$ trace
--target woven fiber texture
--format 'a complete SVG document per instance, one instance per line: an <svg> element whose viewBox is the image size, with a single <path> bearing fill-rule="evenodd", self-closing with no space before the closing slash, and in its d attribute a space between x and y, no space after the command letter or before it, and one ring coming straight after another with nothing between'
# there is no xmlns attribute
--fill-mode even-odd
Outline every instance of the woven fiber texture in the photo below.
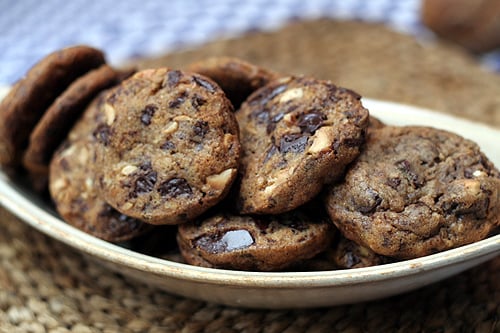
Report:
<svg viewBox="0 0 500 333"><path fill-rule="evenodd" d="M500 332L500 257L446 280L412 292L379 301L318 309L296 310L252 310L233 308L177 297L115 273L102 267L91 259L61 243L47 237L0 208L0 332L289 332ZM441 43L419 42L410 37L393 32L381 26L354 22L315 21L298 23L275 32L251 34L238 39L218 41L193 50L173 53L160 58L133 61L142 68L160 66L181 67L194 60L216 55L238 56L279 71L298 74L302 73L330 79L341 85L354 89L365 96L415 104L500 126L500 76L484 71L472 58L458 50Z"/></svg>
<svg viewBox="0 0 500 333"><path fill-rule="evenodd" d="M500 75L488 72L478 64L477 60L457 47L433 40L420 40L392 31L382 25L349 21L318 20L307 22L298 22L274 33L257 33L237 39L223 40L209 44L200 49L188 50L163 57L138 62L141 68L162 66L181 67L191 62L209 56L226 55L239 57L283 73L312 75L318 78L329 79L341 86L350 88L367 97L406 103L450 113L471 119L491 124L500 125Z"/></svg>

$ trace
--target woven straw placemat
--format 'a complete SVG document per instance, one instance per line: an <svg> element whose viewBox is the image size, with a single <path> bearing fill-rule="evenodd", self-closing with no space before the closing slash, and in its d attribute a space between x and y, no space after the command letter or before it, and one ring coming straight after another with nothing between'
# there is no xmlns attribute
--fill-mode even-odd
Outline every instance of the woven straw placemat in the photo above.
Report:
<svg viewBox="0 0 500 333"><path fill-rule="evenodd" d="M446 280L412 292L379 301L320 309L294 310L250 310L233 308L177 297L127 278L101 267L92 260L63 244L47 237L0 208L0 332L377 332L500 332L500 257ZM142 68L156 66L181 67L194 60L215 55L234 55L285 73L308 74L330 79L343 86L351 88L368 97L404 102L435 109L495 125L500 127L500 76L482 70L475 60L462 51L442 42L420 42L377 25L353 22L315 21L297 23L276 32L251 34L238 39L218 41L189 51L178 52L160 58L136 61Z"/></svg>

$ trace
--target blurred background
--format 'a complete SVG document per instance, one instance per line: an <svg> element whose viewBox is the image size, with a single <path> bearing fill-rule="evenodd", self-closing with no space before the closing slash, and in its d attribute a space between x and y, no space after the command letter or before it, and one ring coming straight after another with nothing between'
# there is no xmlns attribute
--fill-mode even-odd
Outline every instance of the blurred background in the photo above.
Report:
<svg viewBox="0 0 500 333"><path fill-rule="evenodd" d="M16 81L37 61L47 54L61 47L77 44L88 44L104 50L110 63L119 64L134 58L159 56L166 53L190 48L221 38L229 38L259 31L271 31L279 29L292 22L325 18L383 23L396 31L411 35L421 40L437 39L436 31L449 40L458 40L445 30L431 29L423 21L423 0L279 0L275 1L261 0L246 1L236 0L172 0L166 1L132 0L121 1L109 0L44 0L0 0L0 85L9 85ZM494 44L485 50L474 49L474 55L487 68L493 71L500 71L500 54ZM437 2L454 2L453 7L464 0L441 1L433 0ZM431 25L437 26L436 19L428 15ZM477 4L489 1L480 0L464 1ZM445 16L436 9L439 22ZM465 9L466 15L471 15L472 9ZM498 12L495 21L500 21Z"/></svg>

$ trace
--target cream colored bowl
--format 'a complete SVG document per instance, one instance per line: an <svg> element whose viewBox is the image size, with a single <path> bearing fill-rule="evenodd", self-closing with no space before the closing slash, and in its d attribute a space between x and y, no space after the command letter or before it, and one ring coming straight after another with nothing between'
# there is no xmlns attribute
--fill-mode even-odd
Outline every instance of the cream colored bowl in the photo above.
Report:
<svg viewBox="0 0 500 333"><path fill-rule="evenodd" d="M88 255L109 268L151 285L181 296L234 306L266 308L299 308L325 306L359 302L377 299L409 291L441 280L489 260L500 254L500 234L476 243L425 257L374 267L334 271L271 273L247 272L202 268L173 262L141 254L101 240L81 232L62 221L51 208L27 188L0 172L0 203L27 223L51 237L61 241ZM453 131L478 143L486 154L496 165L500 167L500 131L484 125L418 108L394 103L364 99L364 104L372 114L387 123L400 125L407 124L429 125Z"/></svg>

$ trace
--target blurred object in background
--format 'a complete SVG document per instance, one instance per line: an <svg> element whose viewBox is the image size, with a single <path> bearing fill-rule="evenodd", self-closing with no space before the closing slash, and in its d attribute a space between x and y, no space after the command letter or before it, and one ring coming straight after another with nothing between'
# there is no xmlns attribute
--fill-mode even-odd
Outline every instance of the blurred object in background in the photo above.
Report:
<svg viewBox="0 0 500 333"><path fill-rule="evenodd" d="M132 59L157 56L192 48L217 40L239 37L248 34L276 31L299 21L311 21L326 19L339 22L343 21L380 23L396 31L412 36L423 43L434 39L430 29L422 23L422 6L425 5L425 17L435 32L443 31L442 36L449 34L448 22L467 17L464 29L459 25L459 30L469 32L465 37L474 41L473 49L477 51L494 47L490 41L496 39L497 46L500 38L499 25L500 0L279 0L275 1L259 0L244 1L232 0L176 0L160 1L126 0L121 1L109 0L90 1L84 0L20 0L14 1L0 0L0 65L0 86L13 84L37 61L52 51L70 45L85 44L104 50L109 64L117 65ZM474 57L488 69L500 72L500 47L495 51ZM478 28L469 28L474 24L478 24ZM347 41L348 45L356 41Z"/></svg>
<svg viewBox="0 0 500 333"><path fill-rule="evenodd" d="M500 0L423 0L422 7L422 21L426 25L438 35L443 38L450 40L462 46L475 53L481 53L491 51L500 47Z"/></svg>

